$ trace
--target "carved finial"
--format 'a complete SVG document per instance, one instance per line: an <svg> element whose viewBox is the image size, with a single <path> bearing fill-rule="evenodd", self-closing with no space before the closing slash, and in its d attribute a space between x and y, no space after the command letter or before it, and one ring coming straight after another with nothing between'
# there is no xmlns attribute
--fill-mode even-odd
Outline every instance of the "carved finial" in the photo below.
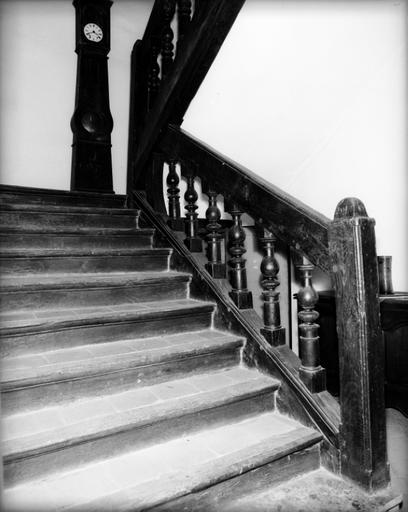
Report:
<svg viewBox="0 0 408 512"><path fill-rule="evenodd" d="M366 209L362 201L357 198L350 197L352 198L346 198L340 201L337 206L334 217L336 219L362 217L368 217Z"/></svg>

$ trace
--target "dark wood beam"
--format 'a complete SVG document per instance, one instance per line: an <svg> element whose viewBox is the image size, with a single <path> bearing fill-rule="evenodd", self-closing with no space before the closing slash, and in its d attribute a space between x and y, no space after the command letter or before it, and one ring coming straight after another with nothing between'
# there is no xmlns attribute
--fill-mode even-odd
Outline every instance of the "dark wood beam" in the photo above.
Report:
<svg viewBox="0 0 408 512"><path fill-rule="evenodd" d="M221 46L234 22L245 0L211 0L204 8L200 8L196 13L191 22L189 31L179 47L172 71L163 83L154 105L146 117L143 131L140 137L131 171L133 176L133 184L137 183L139 177L143 172L152 150L157 141L161 131L171 120L181 123L183 117L190 103L204 79Z"/></svg>

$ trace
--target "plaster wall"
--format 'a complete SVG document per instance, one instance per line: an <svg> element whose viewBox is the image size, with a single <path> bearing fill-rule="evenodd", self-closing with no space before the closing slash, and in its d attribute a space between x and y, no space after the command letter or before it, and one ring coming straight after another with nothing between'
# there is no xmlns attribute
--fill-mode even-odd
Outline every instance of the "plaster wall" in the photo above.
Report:
<svg viewBox="0 0 408 512"><path fill-rule="evenodd" d="M70 188L72 133L70 127L70 121L74 108L77 57L75 53L75 10L70 0L0 0L0 181L5 184L64 189ZM108 62L111 112L114 120L114 129L112 133L112 150L114 190L118 193L125 193L126 181L130 73L130 54L135 40L142 37L154 0L115 0L111 10L111 49Z"/></svg>
<svg viewBox="0 0 408 512"><path fill-rule="evenodd" d="M365 204L369 215L376 219L377 253L393 255L394 290L408 290L408 256L407 155L406 150L407 120L407 2L394 0L358 1L287 0L279 1L247 0L216 60L188 111L183 126L186 130L332 219L337 204L343 197L358 196Z"/></svg>

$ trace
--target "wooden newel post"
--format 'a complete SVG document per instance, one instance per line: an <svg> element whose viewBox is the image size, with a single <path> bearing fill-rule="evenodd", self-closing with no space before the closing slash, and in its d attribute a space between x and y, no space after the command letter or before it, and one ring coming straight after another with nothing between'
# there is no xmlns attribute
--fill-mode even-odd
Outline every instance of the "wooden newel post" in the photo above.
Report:
<svg viewBox="0 0 408 512"><path fill-rule="evenodd" d="M302 280L302 286L298 293L298 312L299 324L298 328L299 332L299 353L301 361L301 365L299 369L299 375L302 381L307 387L311 393L317 393L326 390L326 371L320 364L320 347L319 326L316 322L319 317L319 313L314 308L318 300L318 294L312 284L312 274L314 266L304 259L303 264L298 266Z"/></svg>
<svg viewBox="0 0 408 512"><path fill-rule="evenodd" d="M279 265L275 255L275 249L276 237L268 230L262 227L262 234L260 241L264 250L264 256L262 260L260 269L263 277L261 283L263 290L262 294L263 306L263 315L264 327L260 330L265 338L272 346L276 346L285 344L285 329L281 326L280 309L280 294L276 289L280 283L278 279Z"/></svg>
<svg viewBox="0 0 408 512"><path fill-rule="evenodd" d="M341 468L342 474L354 480L369 490L375 490L384 486L389 482L389 467L387 461L384 392L384 349L380 321L377 260L374 229L375 221L368 217L363 203L356 198L347 198L340 202L336 210L334 220L329 228L329 246L336 300L337 329L339 342L340 397L341 419L340 436Z"/></svg>

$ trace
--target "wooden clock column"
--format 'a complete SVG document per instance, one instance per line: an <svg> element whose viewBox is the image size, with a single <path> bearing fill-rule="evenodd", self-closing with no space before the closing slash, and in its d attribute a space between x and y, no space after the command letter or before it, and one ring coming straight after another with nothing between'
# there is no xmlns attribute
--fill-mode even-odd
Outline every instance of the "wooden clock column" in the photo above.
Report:
<svg viewBox="0 0 408 512"><path fill-rule="evenodd" d="M109 103L108 68L108 54L110 50L110 9L112 4L111 0L74 0L73 4L76 10L76 52L78 56L76 90L75 109L71 122L71 128L73 132L71 184L71 190L95 191L113 193L112 178L111 135L113 124Z"/></svg>

